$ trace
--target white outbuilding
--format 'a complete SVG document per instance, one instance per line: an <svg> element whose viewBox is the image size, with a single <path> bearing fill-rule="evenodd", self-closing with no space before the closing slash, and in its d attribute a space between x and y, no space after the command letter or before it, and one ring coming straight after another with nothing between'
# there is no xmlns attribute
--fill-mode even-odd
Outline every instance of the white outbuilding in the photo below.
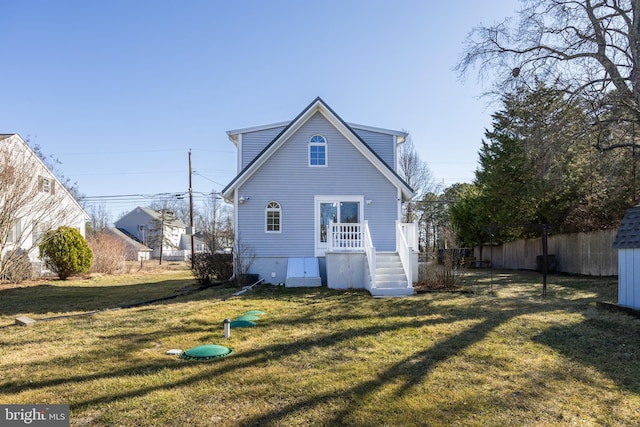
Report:
<svg viewBox="0 0 640 427"><path fill-rule="evenodd" d="M618 250L618 274L619 278L618 291L618 304L622 306L640 309L640 205L627 209L618 231L613 244L613 248Z"/></svg>

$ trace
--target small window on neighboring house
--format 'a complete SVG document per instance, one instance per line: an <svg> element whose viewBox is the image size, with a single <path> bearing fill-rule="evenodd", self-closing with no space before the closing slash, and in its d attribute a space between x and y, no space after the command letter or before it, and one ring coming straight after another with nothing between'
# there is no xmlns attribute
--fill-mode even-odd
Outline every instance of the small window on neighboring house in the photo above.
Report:
<svg viewBox="0 0 640 427"><path fill-rule="evenodd" d="M9 232L7 238L7 243L19 243L19 242L21 235L21 219L17 219L13 224L9 230Z"/></svg>
<svg viewBox="0 0 640 427"><path fill-rule="evenodd" d="M34 244L38 244L48 229L47 224L42 223L34 222L32 228L32 239Z"/></svg>
<svg viewBox="0 0 640 427"><path fill-rule="evenodd" d="M309 166L327 166L327 146L326 141L324 137L320 135L315 135L310 138L309 143Z"/></svg>
<svg viewBox="0 0 640 427"><path fill-rule="evenodd" d="M281 208L279 202L272 201L267 204L266 211L266 232L277 233L281 232Z"/></svg>
<svg viewBox="0 0 640 427"><path fill-rule="evenodd" d="M52 194L56 194L55 193L54 181L47 177L42 176L38 176L38 191L40 192L44 192Z"/></svg>

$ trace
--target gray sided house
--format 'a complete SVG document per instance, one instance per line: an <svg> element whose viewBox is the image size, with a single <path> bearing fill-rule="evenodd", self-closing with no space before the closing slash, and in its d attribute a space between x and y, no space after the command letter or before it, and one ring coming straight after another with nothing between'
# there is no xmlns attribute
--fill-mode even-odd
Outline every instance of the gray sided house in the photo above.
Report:
<svg viewBox="0 0 640 427"><path fill-rule="evenodd" d="M635 206L627 210L614 240L613 247L618 250L618 303L623 306L640 309L640 206Z"/></svg>
<svg viewBox="0 0 640 427"><path fill-rule="evenodd" d="M413 278L417 278L417 229L415 224L401 224L402 203L412 197L413 191L400 177L396 170L398 148L408 135L404 132L345 123L322 99L317 98L292 121L229 131L228 136L237 148L237 176L222 191L223 198L234 205L236 249L235 255L248 269L248 273L257 274L268 283L284 283L288 286L315 286L325 283L332 288L365 288L375 295L407 295L413 293Z"/></svg>

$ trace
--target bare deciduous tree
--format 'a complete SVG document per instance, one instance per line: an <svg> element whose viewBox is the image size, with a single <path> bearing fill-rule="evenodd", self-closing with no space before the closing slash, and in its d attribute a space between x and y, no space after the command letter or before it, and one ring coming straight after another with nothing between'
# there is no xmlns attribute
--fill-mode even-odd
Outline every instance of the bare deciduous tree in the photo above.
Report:
<svg viewBox="0 0 640 427"><path fill-rule="evenodd" d="M552 87L561 89L571 96L578 96L590 102L595 123L602 123L604 117L609 121L614 110L618 119L640 122L640 0L611 0L603 1L581 0L523 0L517 21L508 19L491 26L479 26L469 34L463 54L456 68L462 78L475 66L481 79L490 74L494 81L496 92L502 94L505 88L523 84L532 86L540 82ZM623 140L608 141L600 148L604 150L623 147L638 146L634 137Z"/></svg>
<svg viewBox="0 0 640 427"><path fill-rule="evenodd" d="M104 204L91 205L88 210L88 212L91 218L90 227L91 227L90 234L97 234L104 231L111 226L113 222L111 217L111 213L107 209L106 204L102 203Z"/></svg>
<svg viewBox="0 0 640 427"><path fill-rule="evenodd" d="M231 212L228 206L221 202L221 199L214 190L212 196L205 201L202 208L196 216L196 228L199 232L199 234L206 244L210 252L215 253L221 250L233 247L233 228L231 225Z"/></svg>
<svg viewBox="0 0 640 427"><path fill-rule="evenodd" d="M412 222L417 218L413 201L421 199L423 195L429 192L435 192L436 186L433 176L427 164L421 160L416 150L410 137L400 147L398 158L398 172L400 176L414 191L415 196L412 201L405 204L404 215L403 222Z"/></svg>

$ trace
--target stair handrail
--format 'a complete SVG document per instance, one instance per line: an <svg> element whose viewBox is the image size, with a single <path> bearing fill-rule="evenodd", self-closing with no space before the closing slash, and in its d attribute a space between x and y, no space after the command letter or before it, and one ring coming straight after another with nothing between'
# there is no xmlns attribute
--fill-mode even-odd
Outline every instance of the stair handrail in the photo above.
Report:
<svg viewBox="0 0 640 427"><path fill-rule="evenodd" d="M364 220L364 246L367 262L369 269L371 283L371 287L375 287L376 283L376 249L373 243L370 232L368 224L368 220Z"/></svg>
<svg viewBox="0 0 640 427"><path fill-rule="evenodd" d="M407 286L410 287L413 285L413 248L408 243L403 229L409 224L404 224L399 221L396 221L396 250L398 253L407 278Z"/></svg>

